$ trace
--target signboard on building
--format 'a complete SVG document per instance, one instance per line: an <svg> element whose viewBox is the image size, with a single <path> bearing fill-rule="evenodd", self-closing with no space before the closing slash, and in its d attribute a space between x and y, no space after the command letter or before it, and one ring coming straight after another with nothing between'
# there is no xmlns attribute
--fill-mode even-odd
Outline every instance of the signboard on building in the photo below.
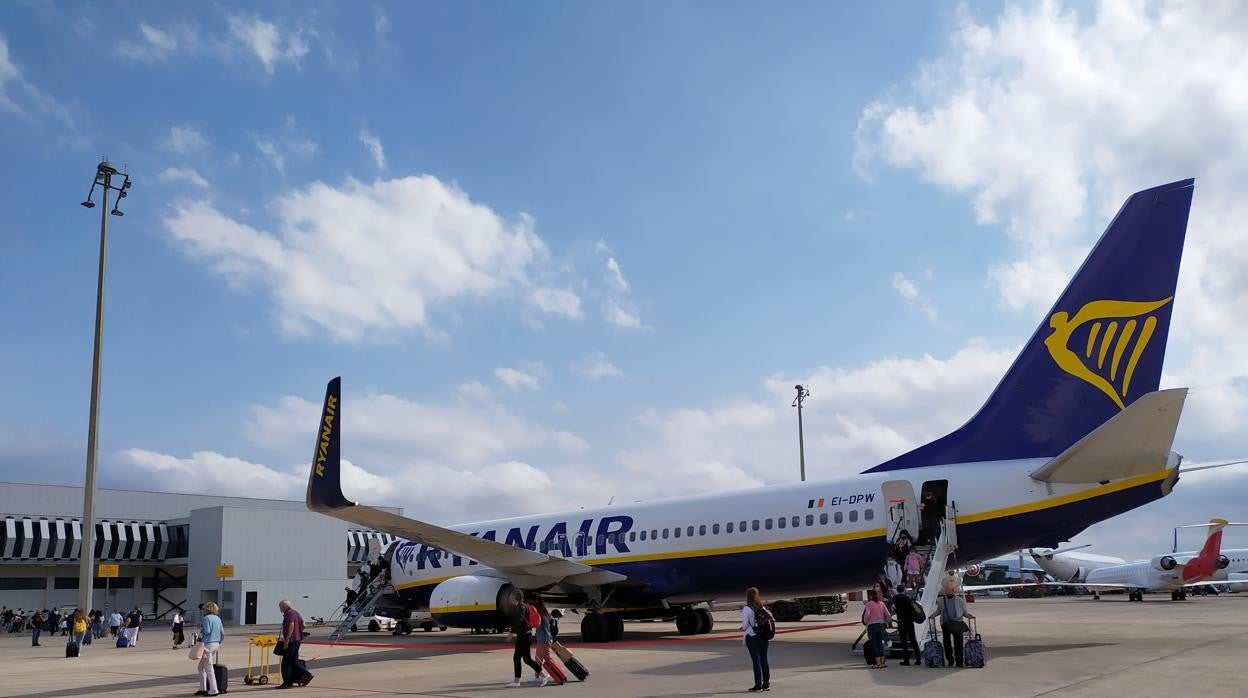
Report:
<svg viewBox="0 0 1248 698"><path fill-rule="evenodd" d="M219 564L216 568L216 576L221 579L232 578L235 572L233 564Z"/></svg>
<svg viewBox="0 0 1248 698"><path fill-rule="evenodd" d="M101 578L114 578L119 577L119 564L114 564L98 563L98 569L97 576Z"/></svg>

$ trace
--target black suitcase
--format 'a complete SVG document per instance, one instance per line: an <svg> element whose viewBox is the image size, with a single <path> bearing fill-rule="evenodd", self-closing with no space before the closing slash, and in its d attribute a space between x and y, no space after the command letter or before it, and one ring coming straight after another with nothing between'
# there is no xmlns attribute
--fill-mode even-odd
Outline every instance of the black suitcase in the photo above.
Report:
<svg viewBox="0 0 1248 698"><path fill-rule="evenodd" d="M228 692L228 667L220 664L213 664L213 669L216 680L218 692L223 694Z"/></svg>
<svg viewBox="0 0 1248 698"><path fill-rule="evenodd" d="M574 657L564 661L565 667L580 681L584 681L588 678L589 674L588 670Z"/></svg>
<svg viewBox="0 0 1248 698"><path fill-rule="evenodd" d="M67 642L65 650L65 655L67 658L79 656L79 646L76 642L72 641Z"/></svg>

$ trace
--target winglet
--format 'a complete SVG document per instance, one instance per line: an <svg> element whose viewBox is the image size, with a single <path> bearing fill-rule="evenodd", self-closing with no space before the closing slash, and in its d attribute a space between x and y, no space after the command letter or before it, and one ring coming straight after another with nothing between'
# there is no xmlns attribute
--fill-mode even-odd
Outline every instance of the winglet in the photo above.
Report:
<svg viewBox="0 0 1248 698"><path fill-rule="evenodd" d="M342 495L340 473L341 391L341 377L336 377L328 383L319 425L306 496L306 504L309 509L323 513L355 505Z"/></svg>

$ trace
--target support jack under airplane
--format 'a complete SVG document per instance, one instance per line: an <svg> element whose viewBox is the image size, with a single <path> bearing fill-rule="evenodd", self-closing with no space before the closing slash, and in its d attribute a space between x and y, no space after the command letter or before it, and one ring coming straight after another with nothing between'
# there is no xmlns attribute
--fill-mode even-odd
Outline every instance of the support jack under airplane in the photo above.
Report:
<svg viewBox="0 0 1248 698"><path fill-rule="evenodd" d="M743 599L745 587L758 586L768 598L780 599L865 588L876 578L897 530L920 531L916 494L933 493L944 516L928 580L945 575L950 552L964 559L985 559L1029 546L1053 547L1096 523L1170 494L1179 477L1181 457L1171 451L1187 389L1158 390L1194 184L1189 178L1131 195L981 409L958 430L853 476L713 494L527 516L444 527L354 503L340 489L340 444L343 410L339 377L328 384L306 496L308 509L402 538L386 548L391 582L362 603L404 612L429 611L440 624L456 627L505 627L512 612L509 594L515 588L556 605L583 610L580 632L588 643L618 640L626 618L672 618L683 635L711 630L710 602ZM938 584L927 584L921 603L934 610Z"/></svg>

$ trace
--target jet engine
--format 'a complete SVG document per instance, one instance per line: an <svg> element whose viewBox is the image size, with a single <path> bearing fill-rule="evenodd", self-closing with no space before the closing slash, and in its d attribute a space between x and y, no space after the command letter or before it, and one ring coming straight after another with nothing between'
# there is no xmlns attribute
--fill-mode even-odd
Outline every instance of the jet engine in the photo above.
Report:
<svg viewBox="0 0 1248 698"><path fill-rule="evenodd" d="M1175 569L1178 563L1174 557L1169 555L1162 555L1152 559L1151 563L1153 568L1162 571L1170 571Z"/></svg>
<svg viewBox="0 0 1248 698"><path fill-rule="evenodd" d="M981 565L977 564L971 564L966 568L965 575L972 577L979 577L983 574L983 569Z"/></svg>
<svg viewBox="0 0 1248 698"><path fill-rule="evenodd" d="M451 578L440 583L432 590L430 601L430 612L436 622L449 627L472 628L504 628L510 626L516 610L510 599L513 587L505 580L486 576L465 575Z"/></svg>
<svg viewBox="0 0 1248 698"><path fill-rule="evenodd" d="M1230 562L1229 558L1224 555L1220 555L1217 560L1217 569L1225 569L1229 566Z"/></svg>

